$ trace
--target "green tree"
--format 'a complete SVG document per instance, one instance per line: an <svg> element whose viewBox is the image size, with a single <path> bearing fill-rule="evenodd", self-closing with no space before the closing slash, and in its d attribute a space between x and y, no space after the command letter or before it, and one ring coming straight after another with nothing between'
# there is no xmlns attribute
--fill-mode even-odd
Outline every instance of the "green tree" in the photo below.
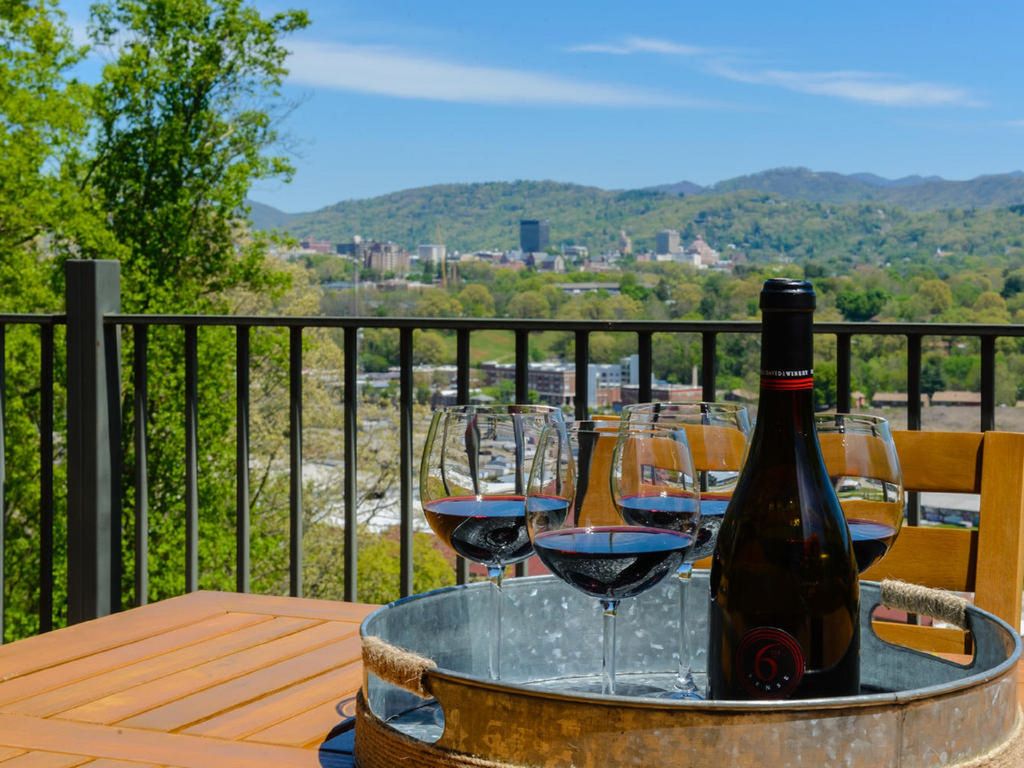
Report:
<svg viewBox="0 0 1024 768"><path fill-rule="evenodd" d="M90 30L97 45L111 50L94 97L95 121L92 155L81 174L82 188L97 191L112 232L127 250L121 259L123 308L138 312L231 312L237 291L254 291L274 297L288 284L287 272L267 268L267 237L247 232L239 216L252 183L263 178L288 178L291 169L284 158L270 154L277 137L273 112L279 103L287 51L279 38L306 25L305 13L289 11L265 17L241 0L115 0L93 6ZM232 334L214 329L200 333L200 443L204 458L199 486L201 585L222 589L234 583L232 557L234 409ZM150 369L166 372L150 379L149 465L152 539L151 599L178 593L183 587L180 553L183 534L181 458L184 443L181 423L183 354L180 331L154 333L150 342ZM280 391L283 348L279 334L254 335L254 378L264 372L263 391ZM130 509L133 489L126 485L125 538L132 536ZM256 490L253 499L255 520L263 498ZM126 566L124 594L130 592L130 561ZM125 349L129 361L135 353L130 337Z"/></svg>
<svg viewBox="0 0 1024 768"><path fill-rule="evenodd" d="M538 291L526 291L517 294L508 302L507 312L510 317L544 319L550 316L551 307L542 293Z"/></svg>
<svg viewBox="0 0 1024 768"><path fill-rule="evenodd" d="M493 296L486 286L478 283L473 283L464 287L459 293L457 297L462 307L462 315L466 317L493 317L495 313L495 304Z"/></svg>
<svg viewBox="0 0 1024 768"><path fill-rule="evenodd" d="M861 322L869 320L879 313L885 305L889 298L888 294L883 290L876 288L871 288L863 290L848 289L841 292L836 296L835 305L842 313L845 320L853 322Z"/></svg>
<svg viewBox="0 0 1024 768"><path fill-rule="evenodd" d="M106 65L95 97L96 127L95 153L88 178L102 194L113 232L131 250L122 261L126 305L136 311L178 308L191 311L208 309L210 296L238 284L263 287L265 237L241 238L237 219L252 183L260 179L290 177L291 167L283 157L267 154L278 138L268 103L279 97L287 51L279 38L308 24L305 12L288 11L265 18L241 0L117 0L93 5L91 29L97 45L113 49L116 57Z"/></svg>

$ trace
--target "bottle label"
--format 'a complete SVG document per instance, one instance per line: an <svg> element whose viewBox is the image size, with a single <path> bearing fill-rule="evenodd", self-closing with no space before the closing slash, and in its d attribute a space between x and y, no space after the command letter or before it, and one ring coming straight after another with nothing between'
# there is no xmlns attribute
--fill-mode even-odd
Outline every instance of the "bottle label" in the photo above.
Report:
<svg viewBox="0 0 1024 768"><path fill-rule="evenodd" d="M813 388L813 369L803 369L801 370L762 370L760 384L762 389L777 391L786 391L805 390Z"/></svg>
<svg viewBox="0 0 1024 768"><path fill-rule="evenodd" d="M786 698L794 692L804 676L805 662L801 647L794 637L781 629L770 627L760 627L744 633L735 655L735 666L740 682L748 693L755 698Z"/></svg>

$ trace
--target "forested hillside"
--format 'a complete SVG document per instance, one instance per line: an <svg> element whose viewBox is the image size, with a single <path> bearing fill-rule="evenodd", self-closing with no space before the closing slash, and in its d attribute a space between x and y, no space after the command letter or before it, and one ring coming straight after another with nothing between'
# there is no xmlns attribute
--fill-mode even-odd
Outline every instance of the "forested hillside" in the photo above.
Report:
<svg viewBox="0 0 1024 768"><path fill-rule="evenodd" d="M929 257L942 250L1001 251L1014 245L1015 233L1021 231L1021 207L942 208L938 210L911 210L915 196L941 198L931 180L909 186L856 182L862 188L906 199L899 205L874 202L815 202L799 199L800 177L790 174L788 191L739 191L681 196L655 190L618 192L564 183L526 181L428 186L364 200L345 201L312 213L286 215L264 206L253 210L254 223L261 228L280 228L297 237L309 236L343 243L354 235L398 242L407 247L441 238L452 250L507 249L518 247L518 221L525 217L542 217L550 220L552 244L582 244L597 252L616 248L620 230L626 230L639 250L653 248L656 231L666 228L680 229L685 239L700 234L721 251L734 248L754 260L789 258L856 262ZM1024 178L1009 176L991 177L1020 190L1014 195L1000 195L1007 201L1024 202Z"/></svg>

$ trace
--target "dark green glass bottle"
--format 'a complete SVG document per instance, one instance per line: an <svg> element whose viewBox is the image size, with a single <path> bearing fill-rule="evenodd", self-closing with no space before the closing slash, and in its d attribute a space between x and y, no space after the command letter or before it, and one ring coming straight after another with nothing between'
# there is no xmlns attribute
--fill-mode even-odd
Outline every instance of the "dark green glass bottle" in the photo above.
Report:
<svg viewBox="0 0 1024 768"><path fill-rule="evenodd" d="M812 317L816 299L810 282L774 278L765 283L761 294L762 330L760 401L748 459L721 526L711 571L710 638L708 668L711 698L734 700L834 697L859 694L859 582L847 525L823 461L814 425Z"/></svg>

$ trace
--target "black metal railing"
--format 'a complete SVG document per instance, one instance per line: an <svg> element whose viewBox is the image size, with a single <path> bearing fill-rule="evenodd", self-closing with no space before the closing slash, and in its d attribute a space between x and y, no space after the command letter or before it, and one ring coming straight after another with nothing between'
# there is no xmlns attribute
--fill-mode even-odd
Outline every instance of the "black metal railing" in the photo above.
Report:
<svg viewBox="0 0 1024 768"><path fill-rule="evenodd" d="M344 528L344 599L357 600L357 514L358 334L361 329L388 328L399 332L400 594L412 593L413 557L413 332L418 329L436 329L456 333L456 400L469 403L472 332L496 329L513 333L515 340L515 398L527 400L530 334L554 331L572 333L575 339L575 418L588 416L589 335L600 332L635 333L639 360L639 400L650 400L654 333L696 334L701 339L702 397L715 400L717 343L720 334L759 334L759 322L647 321L561 321L555 320L144 315L120 313L116 262L68 262L67 315L0 315L0 444L3 448L4 337L8 325L34 325L40 328L40 456L40 525L40 628L49 630L53 595L53 327L67 322L68 396L68 616L71 623L115 610L120 604L120 352L120 333L129 328L134 342L132 407L135 498L135 595L143 603L147 592L148 549L147 406L149 330L157 325L184 329L185 437L186 591L198 587L199 459L198 339L202 328L234 328L236 384L236 590L250 590L249 512L250 336L253 328L288 328L289 436L289 554L290 594L302 595L302 420L303 416L302 343L305 329L340 328L343 336ZM995 429L995 340L1001 337L1024 337L1023 326L903 323L817 323L813 332L836 337L838 410L850 410L851 339L858 335L905 337L907 341L908 428L921 428L921 359L923 337L962 337L980 339L981 371L980 430ZM458 562L458 581L468 579L466 563ZM3 538L0 530L0 580L3 572ZM4 452L0 449L0 482L4 479Z"/></svg>

